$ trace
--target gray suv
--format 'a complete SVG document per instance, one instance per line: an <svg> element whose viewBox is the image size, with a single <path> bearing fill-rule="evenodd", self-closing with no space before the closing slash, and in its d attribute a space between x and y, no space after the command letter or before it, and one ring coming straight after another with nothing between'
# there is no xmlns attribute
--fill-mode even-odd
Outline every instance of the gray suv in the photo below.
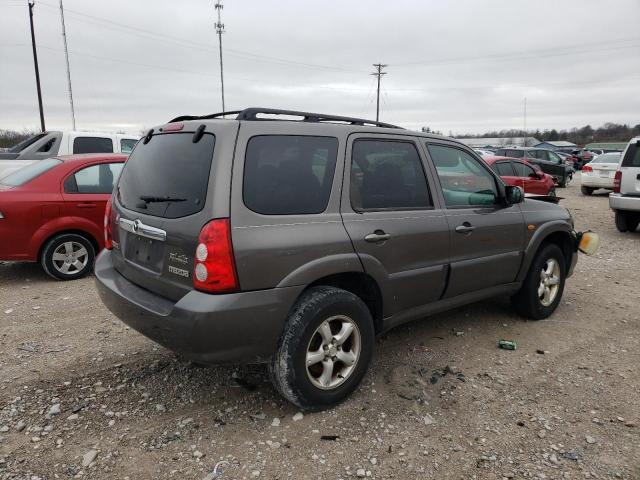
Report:
<svg viewBox="0 0 640 480"><path fill-rule="evenodd" d="M134 149L123 170L105 217L106 248L97 260L95 270L99 294L109 309L127 324L162 345L200 364L267 362L274 386L285 398L304 409L324 409L342 400L356 388L368 369L376 336L398 325L465 304L500 295L510 295L516 310L529 319L543 319L554 313L577 260L577 238L570 213L560 206L524 197L520 188L506 186L473 150L452 139L360 119L290 111L252 108L234 113L232 121L219 114L200 117L184 116L149 131Z"/></svg>

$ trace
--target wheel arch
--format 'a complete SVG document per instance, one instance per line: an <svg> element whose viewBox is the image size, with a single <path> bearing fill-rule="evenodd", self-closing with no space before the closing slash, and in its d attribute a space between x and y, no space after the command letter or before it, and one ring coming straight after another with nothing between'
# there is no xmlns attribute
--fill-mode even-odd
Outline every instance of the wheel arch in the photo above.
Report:
<svg viewBox="0 0 640 480"><path fill-rule="evenodd" d="M538 231L531 240L525 252L525 256L521 270L518 276L518 281L523 281L534 259L539 251L546 245L551 243L556 245L562 250L565 261L565 271L569 272L572 264L573 256L576 252L574 235L568 224L562 223L556 223L543 230Z"/></svg>
<svg viewBox="0 0 640 480"><path fill-rule="evenodd" d="M320 278L309 284L300 295L302 295L308 290L313 287L320 286L330 286L342 289L350 292L359 297L365 304L371 313L374 323L374 330L377 335L383 331L383 297L379 286L375 279L366 273L362 272L353 271L333 274Z"/></svg>
<svg viewBox="0 0 640 480"><path fill-rule="evenodd" d="M37 261L41 262L44 249L49 242L56 237L66 234L74 234L79 235L87 239L92 245L94 249L95 257L100 252L100 246L97 239L91 233L81 229L66 229L64 230L56 231L47 236L42 242L38 250Z"/></svg>

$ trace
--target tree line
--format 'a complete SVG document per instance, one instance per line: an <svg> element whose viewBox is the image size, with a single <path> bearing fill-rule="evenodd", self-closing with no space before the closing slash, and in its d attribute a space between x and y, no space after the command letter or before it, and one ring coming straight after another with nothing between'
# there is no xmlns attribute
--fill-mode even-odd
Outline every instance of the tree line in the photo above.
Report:
<svg viewBox="0 0 640 480"><path fill-rule="evenodd" d="M640 123L633 126L626 124L620 124L608 122L603 125L595 129L589 125L584 126L580 128L574 128L567 130L547 129L543 130L537 129L534 131L528 130L525 135L525 130L517 129L504 130L487 132L482 134L475 134L455 135L461 138L490 138L494 137L505 138L523 137L525 136L534 137L541 141L557 141L562 140L571 142L580 145L597 142L626 142L636 136L640 136Z"/></svg>

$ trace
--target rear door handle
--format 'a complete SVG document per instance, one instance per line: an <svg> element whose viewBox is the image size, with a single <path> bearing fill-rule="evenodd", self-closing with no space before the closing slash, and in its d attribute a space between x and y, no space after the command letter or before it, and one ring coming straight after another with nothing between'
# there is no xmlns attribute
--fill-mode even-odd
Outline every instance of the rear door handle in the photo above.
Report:
<svg viewBox="0 0 640 480"><path fill-rule="evenodd" d="M383 242L389 239L390 238L390 234L388 234L381 230L377 230L372 233L368 234L363 238L367 242L374 243Z"/></svg>
<svg viewBox="0 0 640 480"><path fill-rule="evenodd" d="M77 204L78 208L95 208L96 206L96 204L94 203L79 203Z"/></svg>
<svg viewBox="0 0 640 480"><path fill-rule="evenodd" d="M463 225L458 226L455 228L455 232L465 234L470 233L477 228L473 226L468 222L464 222Z"/></svg>

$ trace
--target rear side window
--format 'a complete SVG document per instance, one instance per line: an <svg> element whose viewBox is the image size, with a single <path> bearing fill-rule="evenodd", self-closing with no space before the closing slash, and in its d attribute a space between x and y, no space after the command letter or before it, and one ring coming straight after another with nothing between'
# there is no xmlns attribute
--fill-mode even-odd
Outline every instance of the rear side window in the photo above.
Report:
<svg viewBox="0 0 640 480"><path fill-rule="evenodd" d="M105 194L111 194L122 169L124 165L123 163L111 163L107 164L94 165L81 169L74 174L68 177L64 184L65 193Z"/></svg>
<svg viewBox="0 0 640 480"><path fill-rule="evenodd" d="M350 187L350 196L352 207L355 211L423 209L433 207L430 196L422 163L416 147L413 143L402 141L358 140L353 142Z"/></svg>
<svg viewBox="0 0 640 480"><path fill-rule="evenodd" d="M508 156L518 158L523 158L525 152L522 150L507 150L505 156Z"/></svg>
<svg viewBox="0 0 640 480"><path fill-rule="evenodd" d="M92 137L75 137L73 144L73 154L92 153L113 153L113 142L110 138Z"/></svg>
<svg viewBox="0 0 640 480"><path fill-rule="evenodd" d="M197 143L193 143L194 133L155 134L148 143L140 142L131 154L121 175L117 190L118 200L124 208L137 212L165 218L178 218L196 213L203 209L205 203L214 151L215 136L206 132Z"/></svg>
<svg viewBox="0 0 640 480"><path fill-rule="evenodd" d="M17 171L1 179L0 184L11 186L21 186L52 169L53 168L62 163L62 161L54 158L37 161L20 169Z"/></svg>
<svg viewBox="0 0 640 480"><path fill-rule="evenodd" d="M622 162L622 166L627 167L640 167L640 148L638 148L638 142L629 145L626 151L624 158Z"/></svg>
<svg viewBox="0 0 640 480"><path fill-rule="evenodd" d="M491 166L494 171L500 176L514 176L514 173L512 168L510 162L497 162L499 163L495 163Z"/></svg>
<svg viewBox="0 0 640 480"><path fill-rule="evenodd" d="M243 197L245 205L254 212L269 215L317 214L326 210L331 190L337 157L338 140L332 137L275 135L253 136L249 141L246 149L243 186Z"/></svg>
<svg viewBox="0 0 640 480"><path fill-rule="evenodd" d="M516 172L516 176L521 177L530 177L530 176L535 174L535 170L531 167L521 162L513 162L513 166L514 166Z"/></svg>

